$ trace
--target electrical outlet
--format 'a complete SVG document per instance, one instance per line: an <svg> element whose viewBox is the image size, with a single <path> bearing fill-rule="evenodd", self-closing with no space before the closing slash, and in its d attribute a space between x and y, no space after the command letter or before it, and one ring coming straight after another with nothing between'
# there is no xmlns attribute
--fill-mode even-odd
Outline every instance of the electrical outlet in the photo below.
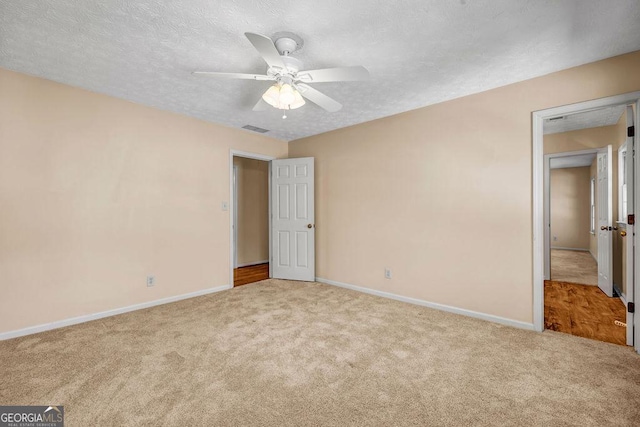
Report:
<svg viewBox="0 0 640 427"><path fill-rule="evenodd" d="M558 241L557 236L553 236L553 241L557 241L557 239Z"/></svg>
<svg viewBox="0 0 640 427"><path fill-rule="evenodd" d="M390 279L392 278L392 274L391 269L387 268L385 268L385 277L386 279Z"/></svg>
<svg viewBox="0 0 640 427"><path fill-rule="evenodd" d="M155 277L153 276L147 276L147 287L151 287L155 286Z"/></svg>

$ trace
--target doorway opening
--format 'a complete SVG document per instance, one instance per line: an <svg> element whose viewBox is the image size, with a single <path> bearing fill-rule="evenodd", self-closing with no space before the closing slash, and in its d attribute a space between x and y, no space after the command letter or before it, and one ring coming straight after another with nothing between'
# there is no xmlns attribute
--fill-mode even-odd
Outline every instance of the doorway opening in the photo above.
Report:
<svg viewBox="0 0 640 427"><path fill-rule="evenodd" d="M597 259L598 261L597 242L595 231L597 220L597 152L607 152L606 148L549 154L545 154L545 219L549 226L546 231L547 252L545 268L545 279L596 286L598 282Z"/></svg>
<svg viewBox="0 0 640 427"><path fill-rule="evenodd" d="M549 154L545 154L545 215L549 224L546 237L548 253L545 266L546 273L544 291L544 328L552 330L621 345L626 345L626 307L612 287L622 283L622 240L617 221L609 232L608 225L614 223L609 214L617 219L616 201L612 189L617 187L614 170L620 167L616 161L611 162L611 151L617 151L617 143L614 150L607 142L616 141L616 124L598 128L590 128L545 134L545 150L552 151L554 147L575 137L591 136L596 149ZM612 122L624 125L624 121L613 117Z"/></svg>
<svg viewBox="0 0 640 427"><path fill-rule="evenodd" d="M599 340L635 346L638 351L638 327L634 314L633 296L637 291L638 253L635 249L634 218L634 196L638 189L637 158L632 154L634 145L633 124L637 121L639 92L534 112L534 324L537 330L550 329Z"/></svg>
<svg viewBox="0 0 640 427"><path fill-rule="evenodd" d="M231 281L234 287L257 282L270 278L270 162L273 158L250 153L232 151L230 156L231 184Z"/></svg>

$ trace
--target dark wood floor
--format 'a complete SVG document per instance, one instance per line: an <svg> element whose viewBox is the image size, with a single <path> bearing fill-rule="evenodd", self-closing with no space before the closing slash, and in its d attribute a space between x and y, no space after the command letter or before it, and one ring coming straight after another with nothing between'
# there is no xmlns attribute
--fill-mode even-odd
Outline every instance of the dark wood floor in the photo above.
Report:
<svg viewBox="0 0 640 427"><path fill-rule="evenodd" d="M578 336L617 344L626 345L626 327L614 325L616 320L626 323L626 313L624 305L618 297L609 298L596 286L583 285L557 281L545 281L544 298L544 306L545 328Z"/></svg>
<svg viewBox="0 0 640 427"><path fill-rule="evenodd" d="M261 264L238 268L234 269L234 287L259 281L264 280L269 278L269 263L264 263L266 264Z"/></svg>

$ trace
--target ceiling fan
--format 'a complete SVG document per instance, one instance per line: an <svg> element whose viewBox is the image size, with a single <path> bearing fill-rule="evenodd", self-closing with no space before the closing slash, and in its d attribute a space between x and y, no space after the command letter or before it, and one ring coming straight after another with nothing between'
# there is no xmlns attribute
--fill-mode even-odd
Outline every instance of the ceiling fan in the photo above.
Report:
<svg viewBox="0 0 640 427"><path fill-rule="evenodd" d="M275 81L253 108L254 111L260 111L265 109L267 104L275 108L285 110L282 118L286 118L286 110L299 108L305 104L305 98L329 112L334 112L341 109L342 105L337 101L308 85L310 83L365 80L369 78L369 73L366 68L360 66L342 67L300 71L303 67L303 62L289 55L302 47L304 41L294 33L282 33L276 34L275 42L269 37L247 31L245 35L268 65L266 74L227 73L207 71L194 71L194 75L204 75L226 79L241 79L263 81Z"/></svg>

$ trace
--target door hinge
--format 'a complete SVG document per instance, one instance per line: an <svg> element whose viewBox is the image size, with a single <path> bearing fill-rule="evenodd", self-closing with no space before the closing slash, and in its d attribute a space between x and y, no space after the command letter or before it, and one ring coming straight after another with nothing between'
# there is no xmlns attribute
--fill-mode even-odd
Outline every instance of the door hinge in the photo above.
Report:
<svg viewBox="0 0 640 427"><path fill-rule="evenodd" d="M627 224L630 225L634 225L635 223L635 215L633 214L629 214L628 217Z"/></svg>
<svg viewBox="0 0 640 427"><path fill-rule="evenodd" d="M635 135L635 126L631 126L627 128L627 137L634 137Z"/></svg>
<svg viewBox="0 0 640 427"><path fill-rule="evenodd" d="M635 306L634 302L628 302L628 312L630 313L634 313L635 311Z"/></svg>

